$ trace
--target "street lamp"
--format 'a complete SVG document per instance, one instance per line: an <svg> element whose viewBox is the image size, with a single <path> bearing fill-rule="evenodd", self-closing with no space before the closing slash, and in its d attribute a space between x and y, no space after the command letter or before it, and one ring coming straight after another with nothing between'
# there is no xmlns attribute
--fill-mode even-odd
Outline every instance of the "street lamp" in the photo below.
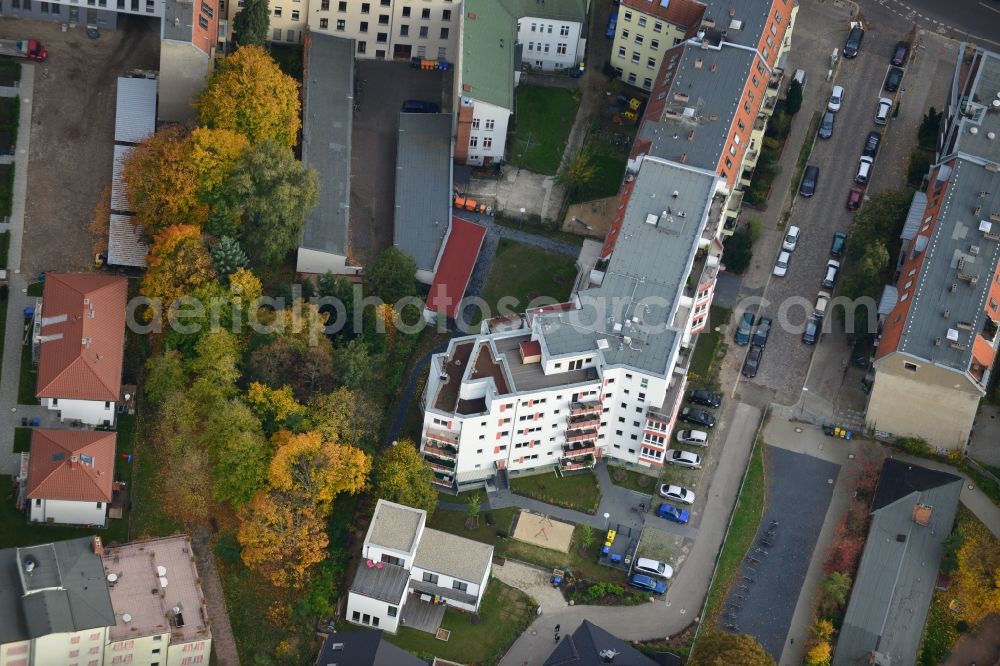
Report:
<svg viewBox="0 0 1000 666"><path fill-rule="evenodd" d="M606 513L602 514L605 519L606 525L605 530L609 530L609 524L610 514L606 512Z"/></svg>

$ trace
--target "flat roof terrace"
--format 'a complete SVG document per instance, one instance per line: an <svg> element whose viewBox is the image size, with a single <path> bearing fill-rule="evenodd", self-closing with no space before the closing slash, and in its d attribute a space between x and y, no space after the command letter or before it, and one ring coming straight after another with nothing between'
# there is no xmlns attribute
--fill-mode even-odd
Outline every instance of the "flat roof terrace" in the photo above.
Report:
<svg viewBox="0 0 1000 666"><path fill-rule="evenodd" d="M461 382L475 343L472 340L455 345L450 356L444 359L443 380L434 401L435 409L446 412L454 412L457 404L460 391Z"/></svg>
<svg viewBox="0 0 1000 666"><path fill-rule="evenodd" d="M530 334L521 336L495 338L494 343L498 352L506 361L510 376L514 384L514 390L520 392L580 384L590 381L596 381L598 377L595 369L591 368L567 371L561 373L545 374L541 363L523 363L519 346L521 342L530 340Z"/></svg>

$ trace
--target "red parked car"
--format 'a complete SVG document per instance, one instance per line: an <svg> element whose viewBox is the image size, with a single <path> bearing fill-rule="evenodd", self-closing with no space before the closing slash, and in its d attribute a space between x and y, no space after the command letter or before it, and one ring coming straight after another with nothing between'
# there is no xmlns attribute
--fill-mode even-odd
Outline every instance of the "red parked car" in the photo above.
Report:
<svg viewBox="0 0 1000 666"><path fill-rule="evenodd" d="M850 190L846 205L847 210L853 211L859 209L864 193L864 188L860 186L853 186Z"/></svg>

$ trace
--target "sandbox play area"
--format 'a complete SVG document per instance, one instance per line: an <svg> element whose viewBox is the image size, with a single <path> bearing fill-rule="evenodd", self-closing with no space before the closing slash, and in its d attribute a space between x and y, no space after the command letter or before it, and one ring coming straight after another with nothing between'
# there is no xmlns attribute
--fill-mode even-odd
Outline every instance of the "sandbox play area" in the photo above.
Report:
<svg viewBox="0 0 1000 666"><path fill-rule="evenodd" d="M574 529L574 525L522 509L517 520L513 535L514 539L533 545L565 553L569 551Z"/></svg>

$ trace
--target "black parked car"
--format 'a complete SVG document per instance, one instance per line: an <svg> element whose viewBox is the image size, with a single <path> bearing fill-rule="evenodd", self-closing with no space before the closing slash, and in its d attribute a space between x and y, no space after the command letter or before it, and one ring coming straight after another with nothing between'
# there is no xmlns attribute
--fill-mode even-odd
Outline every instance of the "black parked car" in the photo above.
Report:
<svg viewBox="0 0 1000 666"><path fill-rule="evenodd" d="M817 166L811 165L806 167L799 190L799 194L804 197L812 197L815 193L818 181L818 176L819 170Z"/></svg>
<svg viewBox="0 0 1000 666"><path fill-rule="evenodd" d="M750 348L742 367L742 375L747 378L752 378L756 376L759 366L763 351L762 347L755 346Z"/></svg>
<svg viewBox="0 0 1000 666"><path fill-rule="evenodd" d="M852 28L847 39L843 50L843 54L845 58L851 59L857 56L863 39L864 31L860 26Z"/></svg>
<svg viewBox="0 0 1000 666"><path fill-rule="evenodd" d="M836 115L830 111L826 111L823 116L819 127L818 136L822 139L828 139L832 137Z"/></svg>
<svg viewBox="0 0 1000 666"><path fill-rule="evenodd" d="M753 338L751 342L752 346L761 348L765 347L769 336L770 329L772 325L772 320L765 317L761 318L754 333Z"/></svg>
<svg viewBox="0 0 1000 666"><path fill-rule="evenodd" d="M891 59L891 63L893 66L902 67L907 63L911 45L905 41L899 41L896 45Z"/></svg>
<svg viewBox="0 0 1000 666"><path fill-rule="evenodd" d="M802 342L808 345L814 345L818 339L821 331L822 318L814 314L809 316L806 322L804 331L802 335Z"/></svg>
<svg viewBox="0 0 1000 666"><path fill-rule="evenodd" d="M712 408L718 408L721 404L722 397L720 394L705 390L694 390L689 393L688 398L689 401L696 404Z"/></svg>
<svg viewBox="0 0 1000 666"><path fill-rule="evenodd" d="M868 132L863 151L863 156L875 158L879 148L882 136L880 132L875 130Z"/></svg>
<svg viewBox="0 0 1000 666"><path fill-rule="evenodd" d="M884 90L888 92L897 92L903 76L903 70L897 67L891 67L885 80L884 85Z"/></svg>
<svg viewBox="0 0 1000 666"><path fill-rule="evenodd" d="M714 427L716 420L714 416L708 412L697 408L683 407L679 415L680 420L686 422L710 428Z"/></svg>

